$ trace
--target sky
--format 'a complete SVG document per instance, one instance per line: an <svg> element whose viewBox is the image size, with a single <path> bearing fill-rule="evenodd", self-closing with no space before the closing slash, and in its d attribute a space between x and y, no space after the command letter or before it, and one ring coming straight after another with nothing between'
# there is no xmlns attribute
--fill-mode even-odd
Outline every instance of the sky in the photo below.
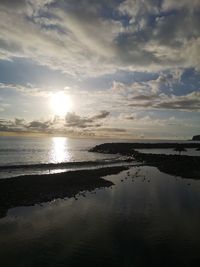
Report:
<svg viewBox="0 0 200 267"><path fill-rule="evenodd" d="M40 133L78 137L130 138L137 139L141 138L150 139L190 139L193 135L200 134L200 0L194 0L46 0L0 0L0 133Z"/></svg>

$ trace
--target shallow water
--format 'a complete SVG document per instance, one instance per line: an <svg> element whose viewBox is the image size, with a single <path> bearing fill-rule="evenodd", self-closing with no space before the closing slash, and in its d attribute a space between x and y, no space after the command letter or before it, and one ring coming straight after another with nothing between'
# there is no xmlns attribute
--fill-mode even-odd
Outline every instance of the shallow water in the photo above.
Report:
<svg viewBox="0 0 200 267"><path fill-rule="evenodd" d="M45 204L32 207L20 207L9 210L7 217L0 219L0 257L2 266L82 266L154 266L200 266L200 256L199 252L200 244L200 181L178 178L159 172L155 167L138 167L130 169L130 175L126 170L118 175L107 176L106 178L112 181L116 184L110 188L96 190L79 196L77 200L73 199L57 200Z"/></svg>
<svg viewBox="0 0 200 267"><path fill-rule="evenodd" d="M167 149L137 149L137 151L144 153L160 154L171 155L179 155L179 152L175 151L173 150L175 149L169 148ZM196 148L187 148L186 151L182 151L181 154L181 155L196 156L200 156L200 151L196 150Z"/></svg>

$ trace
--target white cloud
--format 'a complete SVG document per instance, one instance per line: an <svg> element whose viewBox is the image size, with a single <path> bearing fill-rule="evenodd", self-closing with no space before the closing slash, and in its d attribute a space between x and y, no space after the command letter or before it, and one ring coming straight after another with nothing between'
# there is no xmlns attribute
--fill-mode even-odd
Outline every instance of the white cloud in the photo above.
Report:
<svg viewBox="0 0 200 267"><path fill-rule="evenodd" d="M35 86L31 84L30 83L26 85L14 84L4 83L0 83L0 89L14 90L25 95L33 96L38 97L49 97L51 94L52 93L50 89L48 88L46 89Z"/></svg>
<svg viewBox="0 0 200 267"><path fill-rule="evenodd" d="M164 0L162 6L163 10L168 11L174 9L186 8L190 9L194 9L199 7L200 5L200 4L199 0L189 0L191 1L185 0L178 1L176 0Z"/></svg>
<svg viewBox="0 0 200 267"><path fill-rule="evenodd" d="M151 0L152 1L127 0L123 2L118 6L111 3L94 1L92 5L89 1L80 1L78 6L74 1L52 1L57 3L52 6L50 1L32 1L18 1L14 4L10 1L5 1L1 2L0 16L0 55L2 59L12 59L16 57L30 58L39 64L46 65L53 69L58 69L64 72L76 75L96 76L105 73L109 73L113 72L117 69L138 70L146 70L148 71L165 69L171 67L199 67L199 38L200 34L198 14L187 11L181 11L175 16L160 16L159 13L160 8L157 1ZM130 16L129 25L123 25L121 21L106 17L101 17L101 8L103 8L103 4L112 6L113 10ZM148 16L152 14L156 16L158 15L156 24L153 27L148 21ZM174 5L176 1L166 1L163 8L168 8ZM175 6L180 9L182 5L186 5L186 1L177 1L183 3ZM198 7L197 1L192 1L191 6Z"/></svg>
<svg viewBox="0 0 200 267"><path fill-rule="evenodd" d="M178 96L172 94L170 95L163 94L155 95L144 95L134 94L136 95L132 97L132 103L128 105L137 108L158 109L168 110L172 110L193 111L200 111L200 92L195 91L186 95Z"/></svg>

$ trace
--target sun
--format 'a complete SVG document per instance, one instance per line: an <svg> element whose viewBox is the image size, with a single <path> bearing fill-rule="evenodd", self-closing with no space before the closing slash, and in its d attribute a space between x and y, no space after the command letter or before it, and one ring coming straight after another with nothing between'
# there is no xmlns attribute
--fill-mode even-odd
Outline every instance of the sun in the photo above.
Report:
<svg viewBox="0 0 200 267"><path fill-rule="evenodd" d="M51 108L52 108L55 115L64 116L66 113L71 111L72 107L72 101L70 96L65 94L65 93L61 91L56 93L55 93L51 95L50 102Z"/></svg>

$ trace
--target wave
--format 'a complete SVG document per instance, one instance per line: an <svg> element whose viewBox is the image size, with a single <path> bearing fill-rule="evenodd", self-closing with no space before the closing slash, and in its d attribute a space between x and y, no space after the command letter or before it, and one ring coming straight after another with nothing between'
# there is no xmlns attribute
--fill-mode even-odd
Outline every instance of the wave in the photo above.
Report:
<svg viewBox="0 0 200 267"><path fill-rule="evenodd" d="M116 159L108 159L92 161L88 161L72 162L51 163L47 163L31 164L12 165L8 165L0 166L0 170L11 170L16 169L14 170L21 169L25 170L32 169L47 169L45 170L51 169L55 169L60 168L58 169L66 168L64 169L72 168L91 167L106 165L115 164L125 163L128 162L128 158L118 158Z"/></svg>

